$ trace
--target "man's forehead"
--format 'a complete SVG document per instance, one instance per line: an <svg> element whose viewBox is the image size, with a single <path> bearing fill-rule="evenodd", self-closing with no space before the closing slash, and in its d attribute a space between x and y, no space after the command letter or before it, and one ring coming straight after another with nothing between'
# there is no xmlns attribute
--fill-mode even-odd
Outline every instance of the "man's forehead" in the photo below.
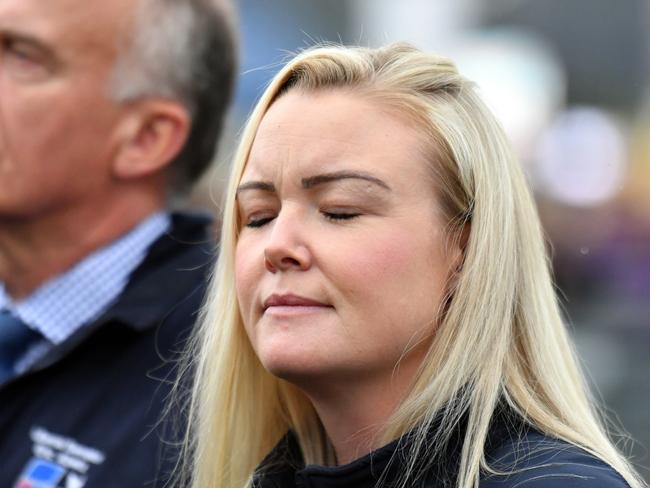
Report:
<svg viewBox="0 0 650 488"><path fill-rule="evenodd" d="M1 0L0 5L0 30L5 31L19 32L55 45L61 43L75 45L81 44L86 49L101 47L113 50L117 40L129 27L139 0L102 0L98 1L78 0Z"/></svg>

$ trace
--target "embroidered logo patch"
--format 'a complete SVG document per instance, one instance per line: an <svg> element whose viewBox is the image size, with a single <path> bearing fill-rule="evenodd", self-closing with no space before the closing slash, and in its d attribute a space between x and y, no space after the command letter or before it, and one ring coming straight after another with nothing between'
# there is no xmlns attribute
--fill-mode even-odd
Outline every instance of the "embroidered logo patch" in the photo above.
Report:
<svg viewBox="0 0 650 488"><path fill-rule="evenodd" d="M16 484L16 488L55 488L61 480L65 472L64 468L51 462L40 459L32 459L28 464L20 476Z"/></svg>
<svg viewBox="0 0 650 488"><path fill-rule="evenodd" d="M29 434L33 443L33 458L29 461L15 484L13 488L82 488L86 485L87 473L92 466L103 463L105 456L101 451L84 445L71 438L55 434L41 427L34 427Z"/></svg>

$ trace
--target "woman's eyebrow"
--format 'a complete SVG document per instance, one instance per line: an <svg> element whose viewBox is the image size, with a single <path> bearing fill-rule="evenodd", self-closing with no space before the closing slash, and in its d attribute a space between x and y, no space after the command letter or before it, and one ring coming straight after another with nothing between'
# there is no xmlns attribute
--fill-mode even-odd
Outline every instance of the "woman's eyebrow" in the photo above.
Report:
<svg viewBox="0 0 650 488"><path fill-rule="evenodd" d="M335 172L320 174L301 179L301 181L303 188L308 189L315 187L315 186L332 182L348 179L354 179L363 180L374 184L382 188L390 191L391 189L389 185L379 178L369 174L361 172L344 170Z"/></svg>
<svg viewBox="0 0 650 488"><path fill-rule="evenodd" d="M301 184L304 189L310 189L316 186L346 179L354 179L366 181L374 184L382 188L390 191L391 189L389 185L381 179L369 174L362 172L344 170L340 171L315 175L301 179ZM273 183L265 181L249 181L238 186L237 191L237 195L244 191L251 190L258 190L276 193L276 189Z"/></svg>
<svg viewBox="0 0 650 488"><path fill-rule="evenodd" d="M272 183L263 181L249 181L238 186L236 193L238 196L242 191L251 190L260 190L270 192L274 192L276 191L275 187Z"/></svg>

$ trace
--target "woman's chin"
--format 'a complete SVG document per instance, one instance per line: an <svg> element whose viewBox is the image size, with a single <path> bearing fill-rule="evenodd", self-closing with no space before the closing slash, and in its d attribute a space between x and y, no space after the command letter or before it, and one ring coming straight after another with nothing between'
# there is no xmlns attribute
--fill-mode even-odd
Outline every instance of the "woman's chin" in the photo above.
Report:
<svg viewBox="0 0 650 488"><path fill-rule="evenodd" d="M295 385L304 390L311 390L314 386L329 383L339 376L335 373L340 369L334 364L315 359L314 354L305 355L303 354L293 354L285 349L285 350L266 355L261 357L263 365L268 372L277 377Z"/></svg>
<svg viewBox="0 0 650 488"><path fill-rule="evenodd" d="M262 363L267 371L280 378L293 382L292 379L311 377L318 374L323 369L321 365L314 364L314 361L301 355L293 355L286 351L282 351L276 354L270 354L262 358Z"/></svg>

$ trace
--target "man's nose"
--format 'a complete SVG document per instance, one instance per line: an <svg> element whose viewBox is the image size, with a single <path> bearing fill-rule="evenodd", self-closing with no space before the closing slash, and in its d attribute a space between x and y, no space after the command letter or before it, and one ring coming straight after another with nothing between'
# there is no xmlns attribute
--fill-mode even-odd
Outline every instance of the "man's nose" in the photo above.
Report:
<svg viewBox="0 0 650 488"><path fill-rule="evenodd" d="M264 260L266 269L273 273L292 270L303 271L310 268L312 261L312 255L305 239L305 224L298 212L281 211L274 220L264 250Z"/></svg>

